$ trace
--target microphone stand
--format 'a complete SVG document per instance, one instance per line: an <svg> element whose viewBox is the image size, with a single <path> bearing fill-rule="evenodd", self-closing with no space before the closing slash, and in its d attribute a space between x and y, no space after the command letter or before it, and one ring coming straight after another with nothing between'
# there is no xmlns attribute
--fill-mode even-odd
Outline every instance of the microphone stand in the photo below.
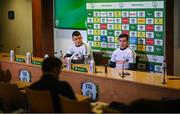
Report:
<svg viewBox="0 0 180 114"><path fill-rule="evenodd" d="M16 46L14 49L14 55L16 61L16 51L19 47L20 49L20 46Z"/></svg>
<svg viewBox="0 0 180 114"><path fill-rule="evenodd" d="M20 49L20 46L18 46L14 48L14 52L16 53L16 51L19 47Z"/></svg>
<svg viewBox="0 0 180 114"><path fill-rule="evenodd" d="M88 67L87 67L88 62L87 62L88 56L87 54L84 55L84 66L87 69ZM96 72L95 70L94 72ZM94 65L96 65L94 64ZM95 67L95 66L94 67Z"/></svg>
<svg viewBox="0 0 180 114"><path fill-rule="evenodd" d="M121 77L124 78L125 77L124 73L125 75L124 71L124 67L125 61L123 61L122 72L122 73Z"/></svg>
<svg viewBox="0 0 180 114"><path fill-rule="evenodd" d="M163 80L162 84L167 84L166 79L166 65L164 60L163 62L163 67L162 65L163 69Z"/></svg>
<svg viewBox="0 0 180 114"><path fill-rule="evenodd" d="M124 75L129 75L129 73L125 73L124 70L125 70L124 65L124 64L130 60L126 59L127 60L123 61L122 72L122 73L121 77L124 78L126 76Z"/></svg>

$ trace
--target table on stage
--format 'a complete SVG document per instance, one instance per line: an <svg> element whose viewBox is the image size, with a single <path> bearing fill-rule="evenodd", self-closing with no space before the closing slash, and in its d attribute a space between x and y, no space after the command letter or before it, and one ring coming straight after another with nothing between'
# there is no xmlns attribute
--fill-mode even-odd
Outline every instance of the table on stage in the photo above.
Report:
<svg viewBox="0 0 180 114"><path fill-rule="evenodd" d="M163 78L162 74L136 71L131 71L125 70L131 75L128 75L123 78L118 74L121 73L121 69L116 69L108 68L108 72L104 74L104 67L102 66L96 66L98 73L90 74L91 73L86 73L74 71L69 71L65 69L63 69L61 74L60 76L60 80L64 80L70 83L70 84L75 92L80 94L81 92L81 84L84 82L92 82L98 86L98 100L101 101L109 103L112 101L117 101L122 102L127 104L133 101L141 98L152 99L160 99L164 98L173 99L180 98L180 82L179 77L171 76L166 76L166 80L167 84L162 84ZM39 80L42 73L40 65L36 65L23 63L19 62L10 62L9 59L8 54L0 54L0 63L1 69L5 71L8 69L11 73L12 74L12 78L11 83L14 83L19 80L19 71L22 69L27 69L31 74L31 81L33 82ZM32 59L42 60L42 58L34 58ZM170 80L173 79L173 78L178 80ZM23 56L18 56L21 57L25 57Z"/></svg>

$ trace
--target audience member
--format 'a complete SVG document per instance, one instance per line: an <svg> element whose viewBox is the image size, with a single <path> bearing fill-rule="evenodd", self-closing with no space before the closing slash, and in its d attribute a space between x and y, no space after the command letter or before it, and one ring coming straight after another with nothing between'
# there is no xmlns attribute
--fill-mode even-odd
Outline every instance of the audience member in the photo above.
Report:
<svg viewBox="0 0 180 114"><path fill-rule="evenodd" d="M108 107L109 108L115 110L114 112L117 111L115 112L131 113L176 113L180 112L180 99L177 99L157 100L143 99L139 99L134 101L133 102L128 105L127 105L123 103L115 102L111 102Z"/></svg>
<svg viewBox="0 0 180 114"><path fill-rule="evenodd" d="M61 63L60 59L53 57L49 57L45 59L44 60L42 64L42 70L43 74L41 78L41 79L34 83L29 87L30 89L43 90L49 90L51 94L55 110L55 112L61 112L59 99L59 95L61 95L70 99L76 100L75 94L74 93L71 87L67 82L58 80L61 72L62 61ZM41 104L42 103L38 104L41 105Z"/></svg>
<svg viewBox="0 0 180 114"><path fill-rule="evenodd" d="M85 59L88 64L92 59L93 61L93 55L91 49L87 44L82 41L83 38L82 37L80 32L78 31L74 31L72 34L72 40L74 43L69 49L67 53L64 57L64 62L67 63L67 57L71 57L72 59L72 63L80 63L80 64L84 63Z"/></svg>
<svg viewBox="0 0 180 114"><path fill-rule="evenodd" d="M129 69L127 68L133 69L129 67L134 67L135 60L136 56L135 52L131 49L129 47L128 43L129 35L125 34L120 34L122 35L119 35L118 39L120 48L117 48L112 54L111 60L109 66L113 68L125 68ZM134 66L129 66L129 65L133 65ZM132 64L129 64L130 63Z"/></svg>
<svg viewBox="0 0 180 114"><path fill-rule="evenodd" d="M170 100L154 100L144 99L140 99L138 100L137 100L133 102L129 105L129 110L128 108L127 112L131 112L140 113L140 112L145 113L171 113L169 112L173 113L171 112L175 113L180 112L180 99Z"/></svg>

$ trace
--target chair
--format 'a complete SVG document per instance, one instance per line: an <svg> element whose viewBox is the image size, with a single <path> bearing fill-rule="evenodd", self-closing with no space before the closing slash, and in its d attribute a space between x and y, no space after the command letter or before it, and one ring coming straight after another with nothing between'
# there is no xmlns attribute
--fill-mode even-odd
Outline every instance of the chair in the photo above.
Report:
<svg viewBox="0 0 180 114"><path fill-rule="evenodd" d="M5 74L6 73L2 70L0 70L0 82L4 82Z"/></svg>
<svg viewBox="0 0 180 114"><path fill-rule="evenodd" d="M91 100L91 98L90 97L79 94L76 93L75 95L77 99L77 101L84 102L90 102Z"/></svg>
<svg viewBox="0 0 180 114"><path fill-rule="evenodd" d="M91 113L92 112L91 107L89 102L82 102L74 100L72 100L68 98L61 96L60 95L61 108L63 113Z"/></svg>
<svg viewBox="0 0 180 114"><path fill-rule="evenodd" d="M36 112L39 113L37 112L41 113L39 112L43 113L41 112L47 113L54 112L54 108L53 103L50 92L49 91L41 90L37 90L26 88L27 100L28 104L28 108L29 112Z"/></svg>
<svg viewBox="0 0 180 114"><path fill-rule="evenodd" d="M10 69L6 70L6 72L4 80L5 83L10 83L10 82L12 78L12 76L10 70L8 70Z"/></svg>
<svg viewBox="0 0 180 114"><path fill-rule="evenodd" d="M136 56L136 59L135 70L138 70L138 65L140 57L141 56Z"/></svg>
<svg viewBox="0 0 180 114"><path fill-rule="evenodd" d="M95 60L95 65L100 65L101 60L102 58L102 54L103 56L104 52L93 52L94 62Z"/></svg>
<svg viewBox="0 0 180 114"><path fill-rule="evenodd" d="M21 95L19 89L16 84L1 83L0 86L0 91L1 103L3 112L11 112L15 111L19 109L24 109L25 107L24 101L22 96Z"/></svg>

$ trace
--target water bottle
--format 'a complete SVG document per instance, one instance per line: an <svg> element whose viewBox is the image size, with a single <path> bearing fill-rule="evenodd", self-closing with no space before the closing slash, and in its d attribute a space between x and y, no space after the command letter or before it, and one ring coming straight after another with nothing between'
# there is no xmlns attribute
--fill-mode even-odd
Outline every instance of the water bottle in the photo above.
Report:
<svg viewBox="0 0 180 114"><path fill-rule="evenodd" d="M46 54L44 55L44 59L48 58L49 56L50 55Z"/></svg>
<svg viewBox="0 0 180 114"><path fill-rule="evenodd" d="M28 52L26 54L26 63L29 64L31 63L31 54L32 53Z"/></svg>
<svg viewBox="0 0 180 114"><path fill-rule="evenodd" d="M66 68L67 70L71 70L71 58L69 57L68 56L67 61Z"/></svg>
<svg viewBox="0 0 180 114"><path fill-rule="evenodd" d="M15 59L15 55L14 50L11 50L10 53L10 62L13 62Z"/></svg>
<svg viewBox="0 0 180 114"><path fill-rule="evenodd" d="M90 68L89 66L90 70L89 68L90 73L94 73L95 71L95 64L94 60L91 60L90 63Z"/></svg>

